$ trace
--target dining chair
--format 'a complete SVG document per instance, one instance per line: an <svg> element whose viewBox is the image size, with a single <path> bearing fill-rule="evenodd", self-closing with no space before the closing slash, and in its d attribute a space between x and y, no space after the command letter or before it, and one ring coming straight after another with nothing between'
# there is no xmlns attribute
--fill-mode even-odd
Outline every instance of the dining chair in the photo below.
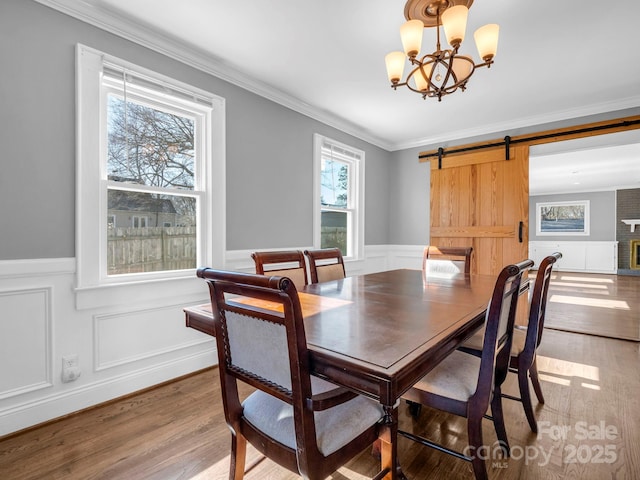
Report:
<svg viewBox="0 0 640 480"><path fill-rule="evenodd" d="M304 253L308 260L311 283L318 283L342 279L346 276L342 254L339 248L325 248L327 249L305 250Z"/></svg>
<svg viewBox="0 0 640 480"><path fill-rule="evenodd" d="M501 447L505 455L509 455L509 446L506 434L500 394L502 383L506 377L513 334L518 295L523 272L533 265L533 261L528 259L516 264L505 266L498 275L485 317L485 331L482 356L478 357L456 350L446 357L404 394L404 398L416 404L424 405L467 418L467 428L469 447L461 453L415 434L399 430L399 434L422 444L471 462L476 480L487 480L487 473L484 458L480 453L483 446L482 422L490 403L493 423ZM419 414L419 409L412 413Z"/></svg>
<svg viewBox="0 0 640 480"><path fill-rule="evenodd" d="M460 273L469 274L471 265L471 255L474 247L449 247L441 246L441 247L429 245L424 248L422 264L423 275L427 278L431 276L451 276Z"/></svg>
<svg viewBox="0 0 640 480"><path fill-rule="evenodd" d="M275 276L285 276L291 279L294 283L298 291L308 284L308 280L305 261L302 251L298 250L292 250L290 251L270 251L254 252L251 256L255 264L256 274Z"/></svg>
<svg viewBox="0 0 640 480"><path fill-rule="evenodd" d="M556 252L543 259L539 265L529 303L529 314L528 325L523 329L517 327L514 331L509 366L509 371L518 375L520 398L503 393L501 397L521 402L527 419L532 432L538 433L537 423L533 409L529 385L529 377L539 403L545 403L538 375L536 353L541 341L544 325L548 292L553 266L562 256L561 252ZM458 350L478 356L481 355L484 331L481 330L464 342Z"/></svg>
<svg viewBox="0 0 640 480"><path fill-rule="evenodd" d="M375 441L385 413L378 402L311 375L302 311L294 283L286 277L229 272L202 268L196 274L207 281L210 291L225 419L232 436L229 480L240 480L244 477L247 441L267 458L307 479L324 479ZM238 383L246 384L256 389L244 401L240 401ZM386 468L374 478L381 479L389 472Z"/></svg>

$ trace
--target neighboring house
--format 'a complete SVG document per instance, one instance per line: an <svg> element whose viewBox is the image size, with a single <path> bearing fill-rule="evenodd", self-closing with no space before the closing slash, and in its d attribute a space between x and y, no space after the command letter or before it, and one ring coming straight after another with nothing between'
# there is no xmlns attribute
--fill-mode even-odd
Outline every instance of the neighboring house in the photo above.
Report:
<svg viewBox="0 0 640 480"><path fill-rule="evenodd" d="M172 202L168 199L156 198L149 194L137 192L131 192L111 190L108 197L108 227L123 228L132 227L136 228L151 227L169 227L178 226L179 222L179 216Z"/></svg>

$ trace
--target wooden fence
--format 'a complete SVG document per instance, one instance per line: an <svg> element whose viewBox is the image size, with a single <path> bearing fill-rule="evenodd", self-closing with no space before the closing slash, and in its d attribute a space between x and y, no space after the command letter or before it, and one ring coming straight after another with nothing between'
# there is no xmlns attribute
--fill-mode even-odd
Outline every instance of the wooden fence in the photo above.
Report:
<svg viewBox="0 0 640 480"><path fill-rule="evenodd" d="M196 268L196 227L160 227L138 228L109 228L107 238L107 263L109 275ZM347 249L347 233L345 227L323 227L321 244L323 248L338 247L345 253Z"/></svg>
<svg viewBox="0 0 640 480"><path fill-rule="evenodd" d="M345 255L347 251L347 229L344 227L327 227L323 226L321 229L321 248L331 248L336 247L340 249Z"/></svg>
<svg viewBox="0 0 640 480"><path fill-rule="evenodd" d="M108 275L129 273L150 272L154 271L188 269L196 267L196 227L164 227L134 228L108 228L107 257Z"/></svg>

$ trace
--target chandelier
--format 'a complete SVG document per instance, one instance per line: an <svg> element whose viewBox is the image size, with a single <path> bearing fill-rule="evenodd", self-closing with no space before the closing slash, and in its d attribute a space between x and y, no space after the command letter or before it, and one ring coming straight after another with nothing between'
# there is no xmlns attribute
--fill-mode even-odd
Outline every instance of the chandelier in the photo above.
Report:
<svg viewBox="0 0 640 480"><path fill-rule="evenodd" d="M440 102L442 97L452 93L459 89L465 91L469 79L477 67L490 67L497 50L499 28L498 24L488 24L475 31L474 37L478 51L483 63L475 64L472 58L458 53L464 38L469 8L474 0L407 0L404 13L407 22L401 26L400 31L404 52L397 51L387 54L385 58L388 77L394 90L401 86L405 86L411 90L422 95L423 99L437 97ZM437 39L436 50L419 57L423 32L426 27L436 27ZM440 29L441 25L451 49L442 49L440 41ZM407 58L412 68L405 80L401 82Z"/></svg>

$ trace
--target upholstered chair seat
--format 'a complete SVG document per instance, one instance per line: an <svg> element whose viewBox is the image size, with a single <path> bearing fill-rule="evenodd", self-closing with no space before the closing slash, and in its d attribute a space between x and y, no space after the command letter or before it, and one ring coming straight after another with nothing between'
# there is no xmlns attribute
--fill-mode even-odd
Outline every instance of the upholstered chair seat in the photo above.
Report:
<svg viewBox="0 0 640 480"><path fill-rule="evenodd" d="M480 358L458 351L454 351L425 376L414 385L414 388L437 395L465 402L473 395L477 388L480 365Z"/></svg>
<svg viewBox="0 0 640 480"><path fill-rule="evenodd" d="M365 397L359 396L345 403L327 410L319 411L314 413L316 428L316 437L318 448L323 455L327 456L340 449L381 419L383 415L383 411L379 403ZM295 425L293 407L289 404L261 391L256 391L243 402L243 414L247 421L268 436L292 449L296 449ZM312 390L314 395L335 389L335 385L317 378L312 378Z"/></svg>

